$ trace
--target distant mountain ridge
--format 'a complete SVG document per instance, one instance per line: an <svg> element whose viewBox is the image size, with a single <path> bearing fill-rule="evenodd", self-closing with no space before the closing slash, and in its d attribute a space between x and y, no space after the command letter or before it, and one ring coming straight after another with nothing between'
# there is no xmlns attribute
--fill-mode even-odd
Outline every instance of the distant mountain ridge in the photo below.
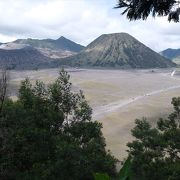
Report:
<svg viewBox="0 0 180 180"><path fill-rule="evenodd" d="M0 43L0 67L6 67L9 69L34 69L46 67L46 68L50 67L50 63L53 59L58 60L61 58L63 58L74 55L81 51L84 47L62 36L57 40L49 39L40 40L36 39L18 39L15 41L7 43Z"/></svg>
<svg viewBox="0 0 180 180"><path fill-rule="evenodd" d="M93 67L116 68L164 68L171 67L175 66L175 64L147 47L133 37L126 33L115 33L113 34L106 34L102 35L96 39L85 48L81 52L74 56L68 57L63 60L58 62L53 62L56 64L60 63L65 65L69 65L75 67Z"/></svg>
<svg viewBox="0 0 180 180"><path fill-rule="evenodd" d="M56 40L50 39L43 39L43 40L27 38L29 39L18 39L12 42L6 43L0 43L0 68L5 67L9 69L29 69L48 68L52 66L50 64L54 59L58 61L61 58L63 58L77 54L80 51L85 47L72 41L62 36Z"/></svg>
<svg viewBox="0 0 180 180"><path fill-rule="evenodd" d="M72 41L62 36L56 40L50 39L41 39L43 40L35 39L30 39L32 38L24 39L18 39L12 43L20 44L24 44L29 45L35 48L46 48L54 50L63 50L67 51L76 52L76 53L80 51L85 47Z"/></svg>
<svg viewBox="0 0 180 180"><path fill-rule="evenodd" d="M133 37L126 33L116 33L112 34L106 34L102 35L96 39L86 47L79 45L63 37L56 40L48 39L41 40L35 39L19 39L10 43L5 43L0 45L0 67L6 67L9 69L28 69L47 68L64 66L91 68L125 68L123 69L132 68L161 68L174 67L175 63L172 62L144 45Z"/></svg>
<svg viewBox="0 0 180 180"><path fill-rule="evenodd" d="M160 54L167 58L171 59L172 61L178 64L180 64L180 49L173 49L169 48L161 52L160 53Z"/></svg>

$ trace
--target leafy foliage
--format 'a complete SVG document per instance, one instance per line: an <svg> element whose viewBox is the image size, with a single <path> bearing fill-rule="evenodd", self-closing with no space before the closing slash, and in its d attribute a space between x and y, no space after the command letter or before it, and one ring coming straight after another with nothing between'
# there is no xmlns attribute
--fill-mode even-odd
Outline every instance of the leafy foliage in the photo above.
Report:
<svg viewBox="0 0 180 180"><path fill-rule="evenodd" d="M119 180L130 180L132 179L131 164L131 157L129 156L125 162L123 164L122 168L120 170L116 179ZM110 180L112 179L108 176L110 175L99 173L98 173L94 174L94 176L95 180Z"/></svg>
<svg viewBox="0 0 180 180"><path fill-rule="evenodd" d="M122 14L127 14L127 18L131 20L136 20L141 19L145 20L151 13L153 17L158 16L168 16L168 20L170 21L172 20L175 22L179 22L180 9L179 4L180 6L180 1L178 0L119 0L119 2L116 8L121 8L125 9Z"/></svg>
<svg viewBox="0 0 180 180"><path fill-rule="evenodd" d="M132 142L128 144L129 149L129 153L132 158L132 175L133 179L144 180L176 180L180 179L180 98L173 98L172 103L174 107L174 113L170 114L168 119L160 119L157 123L157 127L152 127L145 119L141 120L136 120L136 127L132 130L132 134L136 139Z"/></svg>
<svg viewBox="0 0 180 180"><path fill-rule="evenodd" d="M130 180L131 178L131 158L130 155L124 163L122 168L121 168L119 173L118 174L118 179L121 180Z"/></svg>
<svg viewBox="0 0 180 180"><path fill-rule="evenodd" d="M3 69L1 70L0 79L0 112L1 112L3 108L4 102L7 97L8 82L8 74L6 70L7 69Z"/></svg>
<svg viewBox="0 0 180 180"><path fill-rule="evenodd" d="M82 92L78 93L72 92L69 80L70 76L63 69L55 82L47 87L41 82L37 81L34 86L30 83L29 79L24 80L21 84L19 92L19 99L14 102L8 99L4 102L3 110L0 116L0 179L4 180L19 179L24 180L49 179L54 180L58 179L75 180L93 179L93 172L106 172L112 176L115 176L115 166L116 160L110 153L105 151L105 140L101 131L102 126L100 123L91 120L92 111L85 98Z"/></svg>
<svg viewBox="0 0 180 180"><path fill-rule="evenodd" d="M110 180L110 177L106 174L97 173L94 175L94 179L97 180Z"/></svg>

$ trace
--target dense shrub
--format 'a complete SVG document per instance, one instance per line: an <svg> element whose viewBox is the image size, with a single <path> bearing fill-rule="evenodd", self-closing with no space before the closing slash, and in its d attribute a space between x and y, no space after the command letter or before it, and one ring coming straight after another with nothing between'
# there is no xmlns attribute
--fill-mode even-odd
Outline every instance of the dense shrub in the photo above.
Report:
<svg viewBox="0 0 180 180"><path fill-rule="evenodd" d="M76 93L72 92L68 73L62 70L55 82L47 87L41 82L37 81L34 87L27 78L21 84L18 101L13 101L9 99L5 101L2 112L0 115L0 179L5 180L17 179L24 180L56 179L69 180L84 180L93 179L93 172L106 172L112 176L115 176L115 167L116 159L105 150L105 140L101 131L102 125L96 121L92 121L91 118L92 111L87 102L82 92Z"/></svg>

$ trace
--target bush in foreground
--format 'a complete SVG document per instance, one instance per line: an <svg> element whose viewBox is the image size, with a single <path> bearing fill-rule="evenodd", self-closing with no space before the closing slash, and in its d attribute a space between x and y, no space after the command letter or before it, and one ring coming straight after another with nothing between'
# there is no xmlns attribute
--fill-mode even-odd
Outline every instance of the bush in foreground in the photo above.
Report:
<svg viewBox="0 0 180 180"><path fill-rule="evenodd" d="M136 126L132 130L132 134L135 139L133 142L126 144L129 148L128 153L129 151L129 157L124 163L122 168L118 174L117 180L180 180L180 97L178 98L173 98L172 103L174 108L174 112L170 114L168 119L159 119L159 120L154 128L148 123L146 119L139 120L138 118L135 122ZM112 180L109 175L105 174L101 174L97 173L95 176L95 180Z"/></svg>
<svg viewBox="0 0 180 180"><path fill-rule="evenodd" d="M26 180L54 179L79 180L93 179L93 172L105 172L112 176L115 176L115 166L116 160L110 153L105 150L106 144L101 131L102 125L96 121L92 121L91 118L92 111L87 102L82 92L77 93L73 93L71 89L71 84L69 81L69 75L63 69L55 82L47 87L41 82L37 81L35 85L33 86L28 79L22 82L20 87L18 100L14 102L8 98L5 102L0 117L0 179L5 180L15 179Z"/></svg>
<svg viewBox="0 0 180 180"><path fill-rule="evenodd" d="M132 175L132 179L139 180L180 180L180 98L173 98L172 103L174 107L174 113L170 114L168 119L160 119L157 123L157 127L152 127L145 119L141 120L136 120L136 127L132 130L132 134L136 139L132 142L128 144L129 150L129 154L131 157Z"/></svg>

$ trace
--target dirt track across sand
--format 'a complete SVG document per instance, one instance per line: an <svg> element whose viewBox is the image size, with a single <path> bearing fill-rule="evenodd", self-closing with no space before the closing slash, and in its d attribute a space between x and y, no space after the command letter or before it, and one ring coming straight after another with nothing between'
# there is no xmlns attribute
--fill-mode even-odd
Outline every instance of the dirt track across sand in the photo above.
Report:
<svg viewBox="0 0 180 180"><path fill-rule="evenodd" d="M126 106L127 106L132 103L137 103L135 102L141 100L145 98L149 98L151 96L155 95L169 91L173 90L180 89L180 85L176 85L178 86L172 86L168 88L157 90L144 95L133 97L127 100L123 101L119 101L100 107L94 111L93 116L93 117L97 119L100 118L102 117L100 116L104 116L113 112L117 111L117 110Z"/></svg>

